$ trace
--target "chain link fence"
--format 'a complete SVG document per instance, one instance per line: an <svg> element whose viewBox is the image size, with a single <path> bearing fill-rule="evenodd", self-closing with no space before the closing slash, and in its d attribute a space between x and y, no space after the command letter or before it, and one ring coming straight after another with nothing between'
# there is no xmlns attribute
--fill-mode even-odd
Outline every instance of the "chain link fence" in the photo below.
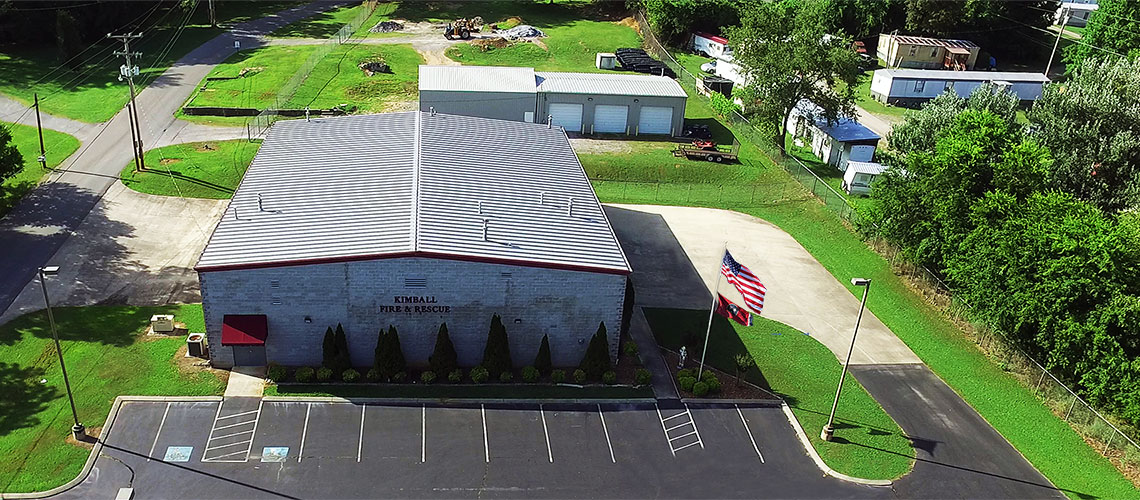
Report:
<svg viewBox="0 0 1140 500"><path fill-rule="evenodd" d="M1114 416L1108 416L1097 410L1001 331L974 323L969 304L954 295L953 289L926 267L913 264L899 248L878 237L877 226L864 218L854 205L799 159L782 154L775 141L776 131L770 127L758 126L736 111L720 119L738 137L744 137L773 163L779 165L801 186L859 230L873 248L889 262L896 273L908 279L926 300L947 313L990 359L1005 371L1013 375L1056 415L1064 420L1102 454L1123 471L1140 469L1140 445L1133 436L1140 435L1137 428ZM677 80L694 98L707 101L709 92L704 86L702 80L688 71L655 37L642 12L636 14L647 52L661 60L677 74ZM643 193L631 187L631 200L638 200ZM727 198L717 206L733 206L734 198ZM786 201L794 198L779 197L771 201ZM606 192L604 183L598 192Z"/></svg>
<svg viewBox="0 0 1140 500"><path fill-rule="evenodd" d="M251 119L247 124L247 136L251 139L262 137L271 125L281 117L280 110L284 109L310 75L317 64L336 48L350 40L363 23L369 19L379 4L378 0L370 0L362 3L363 9L348 23L343 26L330 38L313 52L274 96L272 104Z"/></svg>

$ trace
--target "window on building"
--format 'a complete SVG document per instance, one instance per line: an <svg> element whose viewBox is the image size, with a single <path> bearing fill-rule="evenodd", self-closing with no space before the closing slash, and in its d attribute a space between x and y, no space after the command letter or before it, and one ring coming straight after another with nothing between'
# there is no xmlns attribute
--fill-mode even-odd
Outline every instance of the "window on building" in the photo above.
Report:
<svg viewBox="0 0 1140 500"><path fill-rule="evenodd" d="M953 92L954 86L954 81L947 81L944 90L947 92Z"/></svg>
<svg viewBox="0 0 1140 500"><path fill-rule="evenodd" d="M932 58L936 57L938 48L937 50L936 46L935 48L932 48L931 51L930 57Z"/></svg>
<svg viewBox="0 0 1140 500"><path fill-rule="evenodd" d="M426 278L420 277L406 277L404 281L405 281L405 288L426 288L427 284L426 282Z"/></svg>
<svg viewBox="0 0 1140 500"><path fill-rule="evenodd" d="M909 52L909 56L915 56L917 53L917 46L911 46Z"/></svg>
<svg viewBox="0 0 1140 500"><path fill-rule="evenodd" d="M916 80L914 86L914 92L920 93L924 91L925 84L925 80Z"/></svg>

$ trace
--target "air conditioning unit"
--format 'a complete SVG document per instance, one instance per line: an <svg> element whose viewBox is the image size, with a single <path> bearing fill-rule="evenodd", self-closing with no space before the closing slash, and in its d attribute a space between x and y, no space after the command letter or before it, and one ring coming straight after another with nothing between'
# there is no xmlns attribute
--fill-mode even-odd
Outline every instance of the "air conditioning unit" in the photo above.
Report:
<svg viewBox="0 0 1140 500"><path fill-rule="evenodd" d="M174 315L153 315L151 318L151 325L153 333L161 333L166 334L174 332Z"/></svg>
<svg viewBox="0 0 1140 500"><path fill-rule="evenodd" d="M616 66L616 55L613 53L596 53L596 67L599 69L614 69Z"/></svg>
<svg viewBox="0 0 1140 500"><path fill-rule="evenodd" d="M187 338L187 352L189 356L202 358L206 357L207 352L206 349L206 335L203 333L190 333Z"/></svg>

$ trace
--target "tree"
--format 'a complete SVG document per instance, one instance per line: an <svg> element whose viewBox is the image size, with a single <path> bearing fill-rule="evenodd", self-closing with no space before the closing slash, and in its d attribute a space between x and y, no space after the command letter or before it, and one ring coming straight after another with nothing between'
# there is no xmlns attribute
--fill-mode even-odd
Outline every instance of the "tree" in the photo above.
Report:
<svg viewBox="0 0 1140 500"><path fill-rule="evenodd" d="M337 365L338 356L334 331L332 327L328 327L324 335L322 343L322 366L330 368L330 369Z"/></svg>
<svg viewBox="0 0 1140 500"><path fill-rule="evenodd" d="M1052 14L1058 6L1058 2L1054 0L1033 0L1018 2L1012 2L1001 0L968 0L947 2L939 0L905 0L907 13L905 29L913 33L931 36L953 36L965 31L971 32L974 38L986 39L993 36L1008 37L1011 30L1024 30L1031 31L1035 28L1045 28L1052 23ZM983 42L982 46L990 45Z"/></svg>
<svg viewBox="0 0 1140 500"><path fill-rule="evenodd" d="M740 383L742 375L744 374L755 365L755 361L749 352L745 351L734 356L734 363L736 371L737 386Z"/></svg>
<svg viewBox="0 0 1140 500"><path fill-rule="evenodd" d="M378 370L384 379L391 380L397 373L406 372L406 364L400 343L397 330L394 326L390 325L386 333L382 328L378 335L377 345L375 351L374 368Z"/></svg>
<svg viewBox="0 0 1140 500"><path fill-rule="evenodd" d="M854 39L863 39L881 32L886 20L891 2L884 0L828 0L830 7L836 14L839 27Z"/></svg>
<svg viewBox="0 0 1140 500"><path fill-rule="evenodd" d="M887 140L893 151L904 154L934 150L937 138L953 124L959 114L968 109L989 111L1010 124L1014 123L1019 99L1014 93L1001 91L999 87L991 83L986 83L975 89L966 99L951 91L945 92L934 99L925 103L919 111L907 113L903 122L894 126L888 134Z"/></svg>
<svg viewBox="0 0 1140 500"><path fill-rule="evenodd" d="M12 135L8 127L0 126L0 183L20 172L24 166L24 160L13 141Z"/></svg>
<svg viewBox="0 0 1140 500"><path fill-rule="evenodd" d="M1140 56L1140 0L1100 0L1097 5L1098 9L1092 13L1078 43L1074 43L1065 48L1064 57L1069 72L1078 67L1086 60L1111 56L1105 50L1125 55L1134 59Z"/></svg>
<svg viewBox="0 0 1140 500"><path fill-rule="evenodd" d="M639 2L646 15L646 19L656 35L660 37L663 42L682 43L695 31L708 31L715 32L719 27L733 24L739 15L737 2L730 0L643 0Z"/></svg>
<svg viewBox="0 0 1140 500"><path fill-rule="evenodd" d="M433 352L429 358L429 364L432 371L441 376L446 376L458 368L458 364L457 353L449 335L446 323L442 323L437 334L437 338Z"/></svg>
<svg viewBox="0 0 1140 500"><path fill-rule="evenodd" d="M1033 137L1051 150L1055 161L1053 177L1057 187L1110 213L1122 211L1140 205L1140 57L1130 60L1089 59L1076 70L1068 81L1047 85L1042 96L1034 105L1027 116L1037 131Z"/></svg>
<svg viewBox="0 0 1140 500"><path fill-rule="evenodd" d="M836 17L826 0L806 0L795 2L785 0L751 5L744 11L741 26L728 29L728 35L734 46L734 58L746 83L740 92L747 111L776 127L775 143L783 149L786 121L793 108L800 100L807 99L819 106L828 120L832 122L842 115L854 114L855 90L860 74L858 55L851 48L851 39L831 33L837 24Z"/></svg>
<svg viewBox="0 0 1140 500"><path fill-rule="evenodd" d="M481 366L485 367L492 378L499 378L503 372L512 370L513 366L507 333L499 315L493 315Z"/></svg>
<svg viewBox="0 0 1140 500"><path fill-rule="evenodd" d="M600 380L603 374L611 370L612 366L608 344L608 339L606 329L603 321L596 332L591 338L579 367L591 380Z"/></svg>
<svg viewBox="0 0 1140 500"><path fill-rule="evenodd" d="M346 335L342 326L339 322L335 330L335 341L337 365L333 372L339 374L352 366L351 361L349 348L348 348Z"/></svg>
<svg viewBox="0 0 1140 500"><path fill-rule="evenodd" d="M548 335L544 335L541 340L540 346L534 361L533 365L542 375L546 375L550 373L552 369L552 361Z"/></svg>

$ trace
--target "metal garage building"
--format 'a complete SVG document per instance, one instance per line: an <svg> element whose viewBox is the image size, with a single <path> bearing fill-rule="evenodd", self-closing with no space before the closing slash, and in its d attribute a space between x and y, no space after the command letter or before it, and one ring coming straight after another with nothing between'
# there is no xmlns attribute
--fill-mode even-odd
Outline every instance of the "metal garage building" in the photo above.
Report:
<svg viewBox="0 0 1140 500"><path fill-rule="evenodd" d="M535 356L542 336L548 333L555 365L576 365L601 321L608 327L612 355L616 356L629 264L564 132L538 124L451 115L408 112L278 122L269 133L195 267L200 277L211 363L224 367L247 364L319 365L324 330L341 322L346 331L354 365L371 366L379 328L396 325L408 363L424 364L431 352L440 323L446 322L463 366L480 363L492 314L500 314L509 334L513 359L525 365Z"/></svg>
<svg viewBox="0 0 1140 500"><path fill-rule="evenodd" d="M424 66L420 67L420 110L447 113L545 123L549 120L567 131L588 134L610 133L634 135L679 135L682 128L687 95L677 82L667 77L637 74L597 73L537 72L530 68L471 66Z"/></svg>

